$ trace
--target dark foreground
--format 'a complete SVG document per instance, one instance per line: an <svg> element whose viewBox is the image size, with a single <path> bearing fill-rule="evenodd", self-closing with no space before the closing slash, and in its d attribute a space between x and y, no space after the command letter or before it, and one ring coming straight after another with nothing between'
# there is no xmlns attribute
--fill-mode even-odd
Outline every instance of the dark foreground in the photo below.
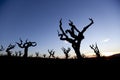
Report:
<svg viewBox="0 0 120 80"><path fill-rule="evenodd" d="M27 58L17 57L13 57L1 56L0 59L0 64L120 64L120 58L106 58L104 57L99 59L97 58L85 58L80 60L76 59L52 59L38 58L31 58L33 57L29 58L31 57Z"/></svg>

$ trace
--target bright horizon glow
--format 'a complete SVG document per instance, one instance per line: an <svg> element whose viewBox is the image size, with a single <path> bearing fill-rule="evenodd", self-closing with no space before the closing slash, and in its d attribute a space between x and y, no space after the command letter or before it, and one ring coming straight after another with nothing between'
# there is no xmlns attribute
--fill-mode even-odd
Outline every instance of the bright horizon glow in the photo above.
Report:
<svg viewBox="0 0 120 80"><path fill-rule="evenodd" d="M102 58L102 56L107 57L111 56L115 54L120 54L120 52L103 52L101 53L100 54ZM94 53L89 53L85 54L86 59L88 56L88 58L95 57L96 57L96 54Z"/></svg>
<svg viewBox="0 0 120 80"><path fill-rule="evenodd" d="M69 19L73 21L76 26L80 31L82 30L84 26L88 25L90 23L89 18L91 18L94 20L94 24L86 31L84 35L85 39L81 42L81 48L80 50L82 54L93 53L93 52L89 46L89 45L97 43L100 50L102 52L120 52L120 42L119 44L120 38L119 36L120 32L120 1L118 0L0 0L0 45L3 45L4 48L8 48L7 47L11 42L11 44L15 44L15 42L19 42L19 38L21 38L24 42L27 38L29 41L33 41L37 42L37 46L35 47L30 47L29 50L29 55L32 55L31 54L35 55L35 52L39 52L41 56L42 55L44 54L48 55L50 54L46 51L49 49L54 49L56 53L55 52L55 56L64 56L64 54L61 49L63 47L67 48L70 47L71 49L70 53L71 55L75 55L74 51L71 46L71 44L60 40L57 33L57 30L59 30L59 21L62 17L63 28L66 29L70 28L68 24L69 20ZM17 46L12 50L13 52L21 50L23 53L23 49L22 49ZM108 55L108 53L104 54Z"/></svg>
<svg viewBox="0 0 120 80"><path fill-rule="evenodd" d="M114 52L105 52L101 54L104 56L110 56L114 54Z"/></svg>

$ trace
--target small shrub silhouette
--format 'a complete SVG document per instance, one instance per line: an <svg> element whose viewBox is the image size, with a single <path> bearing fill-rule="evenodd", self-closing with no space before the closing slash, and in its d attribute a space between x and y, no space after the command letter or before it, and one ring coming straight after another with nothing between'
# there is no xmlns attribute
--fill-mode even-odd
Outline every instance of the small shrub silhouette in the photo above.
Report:
<svg viewBox="0 0 120 80"><path fill-rule="evenodd" d="M23 53L22 52L22 51L17 52L19 53L19 57L21 57Z"/></svg>
<svg viewBox="0 0 120 80"><path fill-rule="evenodd" d="M6 50L7 54L7 56L9 56L10 57L12 53L10 50L16 47L15 46L15 45L10 44L7 48Z"/></svg>
<svg viewBox="0 0 120 80"><path fill-rule="evenodd" d="M43 54L43 57L46 58L46 54Z"/></svg>
<svg viewBox="0 0 120 80"><path fill-rule="evenodd" d="M100 52L98 48L97 43L95 45L91 44L93 45L90 45L90 47L93 51L94 50L95 55L96 53L97 58L100 58Z"/></svg>
<svg viewBox="0 0 120 80"><path fill-rule="evenodd" d="M5 50L1 44L0 48L0 56L4 55L3 54L2 52L1 54L1 52Z"/></svg>
<svg viewBox="0 0 120 80"><path fill-rule="evenodd" d="M84 38L84 36L83 35L86 30L94 23L92 19L90 18L88 19L92 22L90 24L84 27L82 31L79 31L70 19L69 22L70 22L69 25L71 28L72 29L68 29L64 31L62 27L62 19L59 21L60 25L59 23L59 27L62 33L60 34L58 30L58 35L60 38L60 40L66 41L70 43L71 45L72 43L72 46L75 52L78 59L82 59L82 56L80 50L80 46L81 42ZM66 35L69 33L70 36ZM77 34L76 35L76 33L77 33Z"/></svg>
<svg viewBox="0 0 120 80"><path fill-rule="evenodd" d="M20 38L20 43L16 42L20 48L24 48L24 53L23 57L27 58L28 56L28 48L30 47L34 47L38 44L36 42L32 42L27 40L23 43L23 42Z"/></svg>
<svg viewBox="0 0 120 80"><path fill-rule="evenodd" d="M65 55L65 58L68 59L69 57L68 53L69 53L71 49L70 48L66 49L63 47L61 48Z"/></svg>
<svg viewBox="0 0 120 80"><path fill-rule="evenodd" d="M48 50L49 55L50 53L49 58L55 58L54 54L55 56L55 51L53 50Z"/></svg>
<svg viewBox="0 0 120 80"><path fill-rule="evenodd" d="M34 53L36 54L36 57L39 57L39 52Z"/></svg>
<svg viewBox="0 0 120 80"><path fill-rule="evenodd" d="M15 51L15 56L18 57L18 53L19 52Z"/></svg>
<svg viewBox="0 0 120 80"><path fill-rule="evenodd" d="M17 51L19 52L15 51L15 56L17 57L21 57L23 53L21 52L23 51Z"/></svg>

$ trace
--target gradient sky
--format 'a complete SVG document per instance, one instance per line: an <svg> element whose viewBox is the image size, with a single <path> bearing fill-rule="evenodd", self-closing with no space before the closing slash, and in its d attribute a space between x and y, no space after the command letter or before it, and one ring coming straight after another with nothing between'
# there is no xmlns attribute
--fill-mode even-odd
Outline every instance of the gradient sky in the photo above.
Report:
<svg viewBox="0 0 120 80"><path fill-rule="evenodd" d="M25 40L27 39L31 41L36 41L38 45L37 46L33 48L29 48L29 53L31 53L40 52L41 56L43 54L48 54L47 50L50 49L54 49L56 52L56 56L64 55L61 49L61 47L65 47L65 48L69 47L72 48L70 44L63 41L60 41L57 32L58 29L59 31L59 21L62 17L63 21L63 28L65 29L70 28L68 25L69 19L72 20L79 30L82 30L82 28L90 23L89 19L87 18L91 18L94 20L94 24L84 33L85 38L82 42L81 47L81 52L85 54L93 52L90 48L89 45L95 43L96 41L101 52L120 52L120 42L119 44L120 38L120 10L120 1L118 0L0 0L0 45L2 45L6 48L10 43L14 44L14 42L19 41L19 38ZM18 47L16 47L14 51L23 50ZM71 54L73 53L74 54L73 50L72 49Z"/></svg>

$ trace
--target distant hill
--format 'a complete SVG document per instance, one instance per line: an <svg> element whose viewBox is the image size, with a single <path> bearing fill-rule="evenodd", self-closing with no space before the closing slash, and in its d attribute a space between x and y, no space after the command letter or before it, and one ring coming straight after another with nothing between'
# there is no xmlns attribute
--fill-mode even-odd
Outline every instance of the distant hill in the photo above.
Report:
<svg viewBox="0 0 120 80"><path fill-rule="evenodd" d="M109 56L109 58L120 58L120 53L116 53L116 54Z"/></svg>

